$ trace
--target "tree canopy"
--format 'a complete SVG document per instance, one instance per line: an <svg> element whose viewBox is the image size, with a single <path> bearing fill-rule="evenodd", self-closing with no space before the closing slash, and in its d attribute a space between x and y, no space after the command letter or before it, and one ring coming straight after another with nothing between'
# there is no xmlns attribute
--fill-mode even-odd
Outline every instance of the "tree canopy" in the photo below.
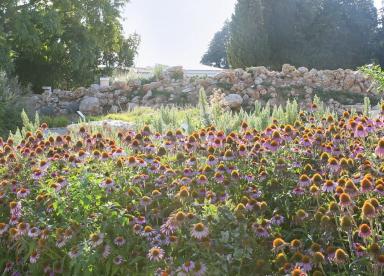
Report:
<svg viewBox="0 0 384 276"><path fill-rule="evenodd" d="M207 51L202 58L201 61L202 64L216 67L221 68L228 68L229 66L227 56L227 48L229 40L229 21L226 21L222 29L216 33L210 43Z"/></svg>
<svg viewBox="0 0 384 276"><path fill-rule="evenodd" d="M49 85L57 87L71 87L77 85L84 85L92 83L100 72L99 65L104 65L104 70L109 70L116 65L129 66L133 64L133 60L140 40L139 36L135 34L125 38L122 33L122 27L120 21L120 13L122 6L129 0L88 0L84 1L70 0L51 1L47 0L27 0L23 1L3 0L0 4L0 54L1 60L0 69L12 75L17 75L23 84L32 83L35 90L40 90L42 85Z"/></svg>
<svg viewBox="0 0 384 276"><path fill-rule="evenodd" d="M307 0L238 0L229 27L229 37L226 45L228 61L231 67L243 67L263 65L277 70L285 63L301 66L313 67L321 69L353 68L371 62L373 58L378 58L378 45L375 41L379 28L377 13L373 0L321 0L317 1ZM217 51L223 47L211 43L207 53Z"/></svg>

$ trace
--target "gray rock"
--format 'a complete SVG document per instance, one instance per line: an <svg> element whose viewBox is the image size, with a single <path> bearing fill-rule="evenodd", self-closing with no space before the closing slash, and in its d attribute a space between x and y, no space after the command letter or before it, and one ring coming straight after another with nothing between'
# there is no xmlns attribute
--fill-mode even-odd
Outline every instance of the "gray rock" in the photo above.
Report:
<svg viewBox="0 0 384 276"><path fill-rule="evenodd" d="M151 90L148 90L146 94L147 95L144 95L142 99L144 103L145 102L147 101L152 97L152 93L153 94Z"/></svg>
<svg viewBox="0 0 384 276"><path fill-rule="evenodd" d="M118 106L114 105L112 105L109 112L112 113L117 113L119 110Z"/></svg>
<svg viewBox="0 0 384 276"><path fill-rule="evenodd" d="M232 109L239 109L241 106L243 102L243 98L240 95L236 94L230 94L224 97L224 105L230 107Z"/></svg>
<svg viewBox="0 0 384 276"><path fill-rule="evenodd" d="M254 81L255 86L256 85L259 85L263 83L263 79L260 77L256 77Z"/></svg>
<svg viewBox="0 0 384 276"><path fill-rule="evenodd" d="M99 115L103 112L102 107L98 98L94 97L85 97L81 100L80 104L79 109L83 114L88 115Z"/></svg>

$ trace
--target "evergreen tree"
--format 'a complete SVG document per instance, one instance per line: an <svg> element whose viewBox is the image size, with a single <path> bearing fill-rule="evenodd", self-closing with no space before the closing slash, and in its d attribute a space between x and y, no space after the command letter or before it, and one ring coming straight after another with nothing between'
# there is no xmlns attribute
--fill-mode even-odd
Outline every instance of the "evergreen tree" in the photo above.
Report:
<svg viewBox="0 0 384 276"><path fill-rule="evenodd" d="M341 67L352 68L370 62L375 49L372 43L377 26L377 12L372 0L321 0L317 1L305 0L238 0L230 27L230 36L228 48L228 57L232 67L242 67L264 65L274 69L280 69L282 64L287 63L299 66L333 69Z"/></svg>
<svg viewBox="0 0 384 276"><path fill-rule="evenodd" d="M220 31L216 33L210 43L207 51L202 58L201 63L203 64L220 68L228 68L229 66L227 56L227 47L229 40L229 21L225 21L223 28Z"/></svg>
<svg viewBox="0 0 384 276"><path fill-rule="evenodd" d="M228 59L232 67L243 67L259 65L264 65L268 63L270 55L270 51L268 43L268 33L267 33L263 15L264 11L263 0L239 0L235 7L235 12L232 18L230 26L230 38L228 48Z"/></svg>

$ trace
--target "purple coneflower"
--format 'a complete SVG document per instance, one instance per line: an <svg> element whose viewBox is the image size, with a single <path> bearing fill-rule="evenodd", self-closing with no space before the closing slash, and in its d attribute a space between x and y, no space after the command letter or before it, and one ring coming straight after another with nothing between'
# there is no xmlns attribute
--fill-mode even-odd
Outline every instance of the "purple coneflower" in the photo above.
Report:
<svg viewBox="0 0 384 276"><path fill-rule="evenodd" d="M164 250L162 248L158 247L152 247L149 251L147 255L147 256L149 259L149 260L157 262L163 259L164 257Z"/></svg>
<svg viewBox="0 0 384 276"><path fill-rule="evenodd" d="M202 223L196 223L198 224L194 224L191 230L191 236L199 240L200 240L207 237L209 235L209 231L207 227Z"/></svg>
<svg viewBox="0 0 384 276"><path fill-rule="evenodd" d="M125 244L126 240L123 238L125 237L119 236L114 239L114 242L117 246L121 246Z"/></svg>

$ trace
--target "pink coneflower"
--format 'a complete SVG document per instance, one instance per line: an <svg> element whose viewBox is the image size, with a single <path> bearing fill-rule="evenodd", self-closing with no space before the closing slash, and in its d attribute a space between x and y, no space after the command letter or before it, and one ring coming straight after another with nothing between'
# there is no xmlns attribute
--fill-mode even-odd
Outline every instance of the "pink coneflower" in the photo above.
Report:
<svg viewBox="0 0 384 276"><path fill-rule="evenodd" d="M106 179L102 181L99 185L101 188L112 188L114 185L114 181L110 178L106 178Z"/></svg>
<svg viewBox="0 0 384 276"><path fill-rule="evenodd" d="M197 276L202 276L206 274L207 268L205 264L201 262L195 262L195 266L193 270L194 275Z"/></svg>
<svg viewBox="0 0 384 276"><path fill-rule="evenodd" d="M326 180L323 185L322 187L322 191L327 192L334 192L337 186L337 183L331 180Z"/></svg>
<svg viewBox="0 0 384 276"><path fill-rule="evenodd" d="M92 247L96 247L102 244L104 239L104 234L102 233L94 233L90 235L90 243Z"/></svg>
<svg viewBox="0 0 384 276"><path fill-rule="evenodd" d="M254 231L256 235L257 236L262 238L266 238L269 237L269 234L266 228L261 225L257 224L258 223L254 223L252 226Z"/></svg>
<svg viewBox="0 0 384 276"><path fill-rule="evenodd" d="M141 236L148 237L152 236L156 234L156 232L151 226L147 225L148 226L145 226L143 230L140 234Z"/></svg>
<svg viewBox="0 0 384 276"><path fill-rule="evenodd" d="M144 207L145 207L149 206L152 202L152 199L151 198L147 196L143 196L140 200L140 205Z"/></svg>
<svg viewBox="0 0 384 276"><path fill-rule="evenodd" d="M218 161L215 156L211 155L209 155L207 160L207 164L210 166L215 166L218 162Z"/></svg>
<svg viewBox="0 0 384 276"><path fill-rule="evenodd" d="M10 261L7 261L5 265L4 273L5 272L10 272L12 269L14 265L14 263Z"/></svg>
<svg viewBox="0 0 384 276"><path fill-rule="evenodd" d="M27 233L28 233L29 228L30 228L28 223L20 222L17 226L18 232L20 236L25 235Z"/></svg>
<svg viewBox="0 0 384 276"><path fill-rule="evenodd" d="M176 231L177 227L177 226L171 223L167 223L169 222L166 223L160 226L160 232L168 236L172 234Z"/></svg>
<svg viewBox="0 0 384 276"><path fill-rule="evenodd" d="M158 247L152 247L149 251L147 255L147 256L149 259L149 260L157 262L163 259L164 257L164 250L162 248Z"/></svg>
<svg viewBox="0 0 384 276"><path fill-rule="evenodd" d="M361 192L366 193L364 192L369 192L373 190L373 185L371 181L367 178L365 178L367 177L363 178L360 184L360 188Z"/></svg>
<svg viewBox="0 0 384 276"><path fill-rule="evenodd" d="M19 216L21 212L21 202L17 202L13 201L9 203L10 211L11 215L19 217Z"/></svg>
<svg viewBox="0 0 384 276"><path fill-rule="evenodd" d="M40 229L36 227L31 227L28 232L28 236L32 238L34 238L38 237L40 233Z"/></svg>
<svg viewBox="0 0 384 276"><path fill-rule="evenodd" d="M19 198L23 198L27 197L30 193L30 190L25 188L20 188L17 192L17 197Z"/></svg>
<svg viewBox="0 0 384 276"><path fill-rule="evenodd" d="M8 229L9 228L8 224L2 223L0 223L0 235L4 234Z"/></svg>
<svg viewBox="0 0 384 276"><path fill-rule="evenodd" d="M202 223L196 223L198 224L194 224L191 230L191 236L199 240L200 240L207 237L209 235L209 231L207 227Z"/></svg>
<svg viewBox="0 0 384 276"><path fill-rule="evenodd" d="M39 251L34 250L31 254L29 259L30 261L30 263L36 263L40 256L41 255L37 252Z"/></svg>
<svg viewBox="0 0 384 276"><path fill-rule="evenodd" d="M341 193L339 197L339 205L342 207L347 207L352 205L352 201L350 196L348 195L350 194L345 193Z"/></svg>
<svg viewBox="0 0 384 276"><path fill-rule="evenodd" d="M356 128L354 132L354 137L359 138L363 138L367 136L368 134L368 133L364 126L360 123L359 123Z"/></svg>
<svg viewBox="0 0 384 276"><path fill-rule="evenodd" d="M353 248L356 255L356 256L361 257L365 255L366 255L366 248L359 243L353 243Z"/></svg>
<svg viewBox="0 0 384 276"><path fill-rule="evenodd" d="M142 225L146 223L146 218L143 216L139 216L134 218L135 223Z"/></svg>
<svg viewBox="0 0 384 276"><path fill-rule="evenodd" d="M301 195L305 194L305 190L302 188L298 186L296 187L292 190L292 194L295 195Z"/></svg>
<svg viewBox="0 0 384 276"><path fill-rule="evenodd" d="M104 246L103 252L102 254L103 258L107 258L111 253L111 246L107 244Z"/></svg>
<svg viewBox="0 0 384 276"><path fill-rule="evenodd" d="M192 261L187 261L183 263L181 267L181 269L188 273L189 272L191 272L195 267L195 263Z"/></svg>
<svg viewBox="0 0 384 276"><path fill-rule="evenodd" d="M121 265L124 261L124 258L120 255L116 256L113 260L113 263L117 265Z"/></svg>
<svg viewBox="0 0 384 276"><path fill-rule="evenodd" d="M117 246L121 246L125 244L126 240L123 238L125 237L119 236L114 239L114 242Z"/></svg>
<svg viewBox="0 0 384 276"><path fill-rule="evenodd" d="M77 258L80 254L80 250L79 250L78 246L73 246L69 252L68 251L68 256L72 259L73 259Z"/></svg>
<svg viewBox="0 0 384 276"><path fill-rule="evenodd" d="M336 264L343 264L347 262L348 258L348 256L346 252L342 249L338 248L335 252L335 254L333 260Z"/></svg>
<svg viewBox="0 0 384 276"><path fill-rule="evenodd" d="M361 224L359 227L358 233L359 237L364 238L364 239L370 236L372 232L370 226L367 224Z"/></svg>
<svg viewBox="0 0 384 276"><path fill-rule="evenodd" d="M302 258L301 262L297 263L297 267L298 265L303 271L307 272L311 271L313 266L311 262L311 260L309 256L304 256L306 255L302 256Z"/></svg>
<svg viewBox="0 0 384 276"><path fill-rule="evenodd" d="M181 184L184 185L188 185L193 181L188 177L182 177L180 181Z"/></svg>
<svg viewBox="0 0 384 276"><path fill-rule="evenodd" d="M306 187L310 185L311 183L311 179L305 174L304 174L300 176L299 181L299 185L302 187Z"/></svg>
<svg viewBox="0 0 384 276"><path fill-rule="evenodd" d="M201 185L206 184L208 181L207 177L204 175L202 174L198 176L196 180L197 183Z"/></svg>
<svg viewBox="0 0 384 276"><path fill-rule="evenodd" d="M278 214L276 214L270 219L272 220L270 220L272 224L277 225L281 225L284 221L284 217Z"/></svg>
<svg viewBox="0 0 384 276"><path fill-rule="evenodd" d="M336 172L338 171L340 167L339 163L337 159L333 157L330 157L328 160L328 166L331 172Z"/></svg>
<svg viewBox="0 0 384 276"><path fill-rule="evenodd" d="M62 236L58 238L57 238L56 242L56 246L59 248L60 248L64 247L67 242L67 240Z"/></svg>

